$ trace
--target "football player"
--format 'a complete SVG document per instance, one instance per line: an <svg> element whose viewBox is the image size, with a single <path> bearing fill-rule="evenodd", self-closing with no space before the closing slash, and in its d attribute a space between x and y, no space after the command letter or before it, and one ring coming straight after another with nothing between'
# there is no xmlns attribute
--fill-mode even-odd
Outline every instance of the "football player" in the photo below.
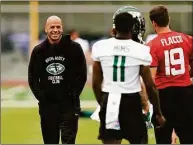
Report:
<svg viewBox="0 0 193 145"><path fill-rule="evenodd" d="M156 140L158 144L167 144L171 143L171 136L174 129L178 136L181 144L193 144L193 89L189 71L191 65L191 70L193 70L193 57L192 36L186 35L186 34L174 31L169 28L170 19L169 15L168 10L165 6L160 5L155 7L150 11L149 16L152 23L153 28L158 36L152 40L147 44L151 49L151 53L153 60L151 64L151 70L152 74L155 78L155 82L158 89L159 90L161 107L164 115L166 118L166 125L162 128L156 128L156 122L154 122L155 130L155 134Z"/></svg>
<svg viewBox="0 0 193 145"><path fill-rule="evenodd" d="M140 76L142 76L147 92L151 102L153 105L155 114L156 114L157 121L162 127L165 123L165 119L162 115L159 104L159 97L150 72L151 57L149 47L148 47L133 40L133 39L137 39L141 40L139 36L135 34L135 23L140 17L140 13L135 7L130 7L132 11L136 14L136 18L131 14L127 12L120 12L115 13L114 22L114 27L113 31L114 37L109 39L99 41L94 44L92 50L92 57L94 61L93 70L93 80L92 84L95 96L100 107L99 118L100 116L100 122L99 137L105 144L107 143L111 144L120 143L123 138L127 139L131 144L136 143L147 143L147 131L145 122L143 117L142 110L141 99L140 90L141 92Z"/></svg>

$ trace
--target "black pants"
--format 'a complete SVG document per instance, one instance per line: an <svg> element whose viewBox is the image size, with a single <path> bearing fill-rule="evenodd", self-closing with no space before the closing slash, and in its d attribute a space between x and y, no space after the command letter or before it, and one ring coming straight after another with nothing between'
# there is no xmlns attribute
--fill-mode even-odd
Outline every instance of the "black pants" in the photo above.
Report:
<svg viewBox="0 0 193 145"><path fill-rule="evenodd" d="M155 118L153 115L153 122L155 126L155 135L157 144L170 144L171 142L171 137L173 129L175 129L175 131L179 138L181 144L193 144L193 86L188 86L190 87L169 87L164 89L160 89L159 91L160 97L160 103L163 115L164 115L167 121L165 126L162 128L158 128L156 129L157 124L155 120Z"/></svg>
<svg viewBox="0 0 193 145"><path fill-rule="evenodd" d="M122 94L121 99L119 110L119 116L120 130L108 129L106 129L106 122L105 124L106 117L106 113L108 97L109 93L103 93L103 101L100 112L99 111L100 122L100 126L98 139L105 140L117 140L126 139L132 144L138 144L142 143L143 144L147 144L148 139L147 134L147 130L145 122L143 116L142 112L141 101L139 93L127 94Z"/></svg>
<svg viewBox="0 0 193 145"><path fill-rule="evenodd" d="M44 103L39 103L39 111L41 122L41 127L43 139L45 144L59 144L60 139L60 135L61 137L62 144L75 144L75 141L78 129L78 121L79 115L74 112L76 111L63 112L59 109L61 109L58 104Z"/></svg>

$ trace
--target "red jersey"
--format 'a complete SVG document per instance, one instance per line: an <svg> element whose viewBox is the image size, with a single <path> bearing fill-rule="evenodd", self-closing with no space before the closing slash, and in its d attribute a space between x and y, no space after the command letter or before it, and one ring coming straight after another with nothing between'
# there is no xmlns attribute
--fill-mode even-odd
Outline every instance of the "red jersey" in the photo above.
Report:
<svg viewBox="0 0 193 145"><path fill-rule="evenodd" d="M151 53L152 57L152 62L151 66L153 66L157 67L157 72L155 77L155 81L157 88L162 89L171 86L186 86L191 85L189 70L190 70L190 61L193 57L192 38L193 37L182 33L172 31L172 32L158 34L158 36L152 40L147 44L150 48Z"/></svg>

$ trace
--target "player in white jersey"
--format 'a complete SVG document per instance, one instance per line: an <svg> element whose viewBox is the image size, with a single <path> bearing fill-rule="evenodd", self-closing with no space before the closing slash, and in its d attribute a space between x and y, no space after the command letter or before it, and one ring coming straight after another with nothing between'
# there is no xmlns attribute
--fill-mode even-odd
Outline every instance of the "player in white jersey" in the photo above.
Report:
<svg viewBox="0 0 193 145"><path fill-rule="evenodd" d="M146 44L145 43L142 39L143 36L145 32L145 20L143 16L139 10L135 7L131 6L122 6L114 13L113 18L113 28L115 28L114 21L116 15L120 13L127 12L131 14L135 20L134 24L134 28L132 34L132 40L133 40L142 44ZM145 87L142 82L141 85L142 89L140 93L141 96L142 110L146 124L146 125L148 129L153 127L152 122L151 124L151 120L153 113L153 107L151 103L149 102L145 89ZM92 119L100 122L100 120L98 114L98 113L100 109L100 105L99 104L97 108L95 111L91 116ZM111 34L112 37L115 37L115 31L112 31L115 29L112 29Z"/></svg>
<svg viewBox="0 0 193 145"><path fill-rule="evenodd" d="M134 26L132 32L132 40L133 40L142 44L146 44L145 43L142 38L144 36L145 30L145 20L143 15L142 14L136 7L130 6L126 5L128 6L123 6L118 9L114 14L113 16L113 22L114 20L115 16L120 13L126 12L131 14L133 16L134 20ZM143 110L142 110L145 117L146 123L148 128L152 128L151 119L153 113L152 104L149 102L148 97L146 93L145 88L143 83L141 83L142 91L140 93L141 97L141 101ZM114 31L111 32L112 36L114 37L116 32ZM114 21L113 24L113 28L115 28L115 26ZM143 82L143 80L141 79L142 81L140 82Z"/></svg>
<svg viewBox="0 0 193 145"><path fill-rule="evenodd" d="M156 114L158 123L162 126L164 125L165 121L164 117L162 115L159 104L159 97L155 85L151 76L150 70L149 66L151 62L151 57L148 47L132 40L132 35L134 23L135 23L132 15L126 12L125 13L116 14L114 21L115 27L115 38L111 38L106 40L102 40L97 42L93 45L92 52L92 57L94 61L93 68L93 88L97 101L100 105L100 111L99 113L100 121L99 137L105 144L107 143L111 144L120 143L123 138L127 139L131 144L136 143L144 143L147 133L146 127L142 112L141 97L139 93L141 91L140 78L140 74L144 81L149 98L154 107L155 114Z"/></svg>

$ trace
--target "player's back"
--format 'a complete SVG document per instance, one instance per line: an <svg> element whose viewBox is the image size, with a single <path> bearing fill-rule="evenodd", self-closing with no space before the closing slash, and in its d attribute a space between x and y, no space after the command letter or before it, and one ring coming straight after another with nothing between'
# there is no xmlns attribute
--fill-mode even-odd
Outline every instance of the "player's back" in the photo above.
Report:
<svg viewBox="0 0 193 145"><path fill-rule="evenodd" d="M124 40L123 40L112 38L104 40L101 40L97 42L93 45L92 54L94 61L100 61L102 68L104 81L103 79L103 86L102 90L105 92L120 93L133 93L141 91L140 80L139 73L140 65L150 65L152 59L149 51L149 47L146 46L136 42L130 39Z"/></svg>
<svg viewBox="0 0 193 145"><path fill-rule="evenodd" d="M181 33L172 31L172 32L158 34L158 36L146 45L150 46L152 57L153 59L152 66L157 66L157 73L155 78L156 84L159 89L164 88L171 86L186 86L191 85L189 70L189 64L191 56L193 52L192 45L192 39L188 35Z"/></svg>

